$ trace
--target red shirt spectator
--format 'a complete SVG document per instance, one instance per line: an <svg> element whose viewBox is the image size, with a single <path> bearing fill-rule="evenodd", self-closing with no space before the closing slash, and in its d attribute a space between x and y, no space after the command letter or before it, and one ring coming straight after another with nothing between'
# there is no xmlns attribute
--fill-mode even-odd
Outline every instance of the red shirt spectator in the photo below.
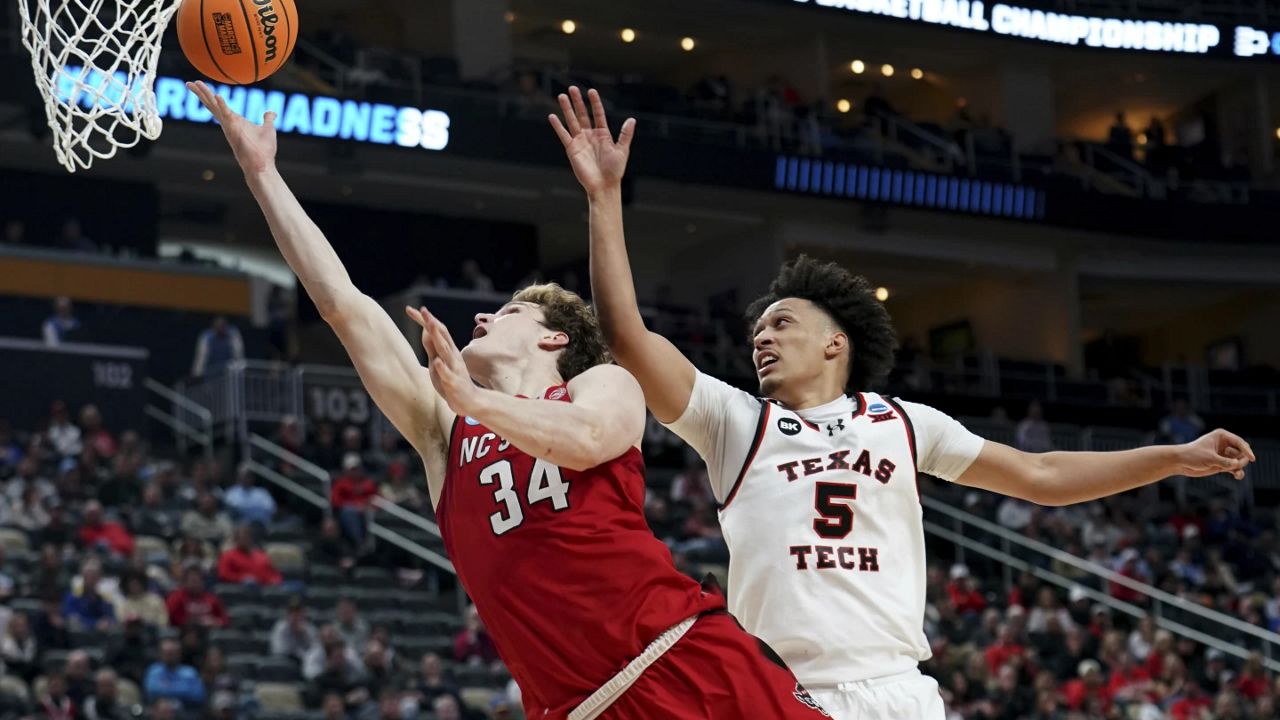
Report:
<svg viewBox="0 0 1280 720"><path fill-rule="evenodd" d="M1145 696L1151 685L1151 677L1143 667L1134 664L1132 656L1123 652L1110 677L1107 690L1110 697L1117 697L1127 700L1137 701Z"/></svg>
<svg viewBox="0 0 1280 720"><path fill-rule="evenodd" d="M1013 659L1025 656L1025 648L1014 641L1011 630L1005 625L1001 625L998 631L998 640L985 650L985 659L991 676L997 675L1002 667Z"/></svg>
<svg viewBox="0 0 1280 720"><path fill-rule="evenodd" d="M1246 666L1234 684L1237 691L1252 703L1268 692L1269 684L1265 674L1259 673L1255 674L1250 672L1250 668Z"/></svg>
<svg viewBox="0 0 1280 720"><path fill-rule="evenodd" d="M369 477L356 469L342 475L333 482L331 490L331 504L335 509L348 507L362 510L368 507L378 492L377 484Z"/></svg>
<svg viewBox="0 0 1280 720"><path fill-rule="evenodd" d="M226 627L230 621L224 606L218 597L205 589L202 571L196 566L188 566L184 572L183 579L183 586L170 594L165 602L172 626L181 627L190 624L205 627Z"/></svg>
<svg viewBox="0 0 1280 720"><path fill-rule="evenodd" d="M1176 701L1169 707L1169 713L1173 720L1200 720L1212 706L1212 700L1201 692L1198 687L1193 685L1188 690L1187 695Z"/></svg>
<svg viewBox="0 0 1280 720"><path fill-rule="evenodd" d="M1085 660L1080 663L1078 671L1078 677L1069 681L1063 685L1062 691L1064 700L1068 709L1073 710L1082 710L1090 700L1100 700L1104 708L1109 708L1111 700L1110 692L1103 682L1100 666L1095 660Z"/></svg>
<svg viewBox="0 0 1280 720"><path fill-rule="evenodd" d="M966 566L958 564L951 568L951 580L947 586L947 591L957 613L962 615L983 612L987 606L987 602L980 592L975 588Z"/></svg>
<svg viewBox="0 0 1280 720"><path fill-rule="evenodd" d="M78 536L81 543L87 550L104 544L114 554L125 557L131 556L134 548L134 538L120 523L104 520L102 507L96 500L86 504L83 523Z"/></svg>
<svg viewBox="0 0 1280 720"><path fill-rule="evenodd" d="M1138 551L1133 548L1127 548L1120 554L1120 566L1116 571L1119 575L1132 580L1144 583L1149 583L1150 579L1143 567L1139 564L1140 556ZM1109 594L1116 599L1133 604L1145 605L1148 597L1140 592L1112 581L1109 585Z"/></svg>
<svg viewBox="0 0 1280 720"><path fill-rule="evenodd" d="M242 525L236 532L234 546L223 553L219 559L217 571L218 577L221 581L231 583L241 583L249 581L264 585L273 585L281 583L283 578L274 566L269 556L261 549L254 547L250 528Z"/></svg>
<svg viewBox="0 0 1280 720"><path fill-rule="evenodd" d="M467 616L464 629L454 638L454 657L457 662L468 662L479 661L483 663L492 663L498 660L498 654L495 645L480 619L476 609L472 607Z"/></svg>

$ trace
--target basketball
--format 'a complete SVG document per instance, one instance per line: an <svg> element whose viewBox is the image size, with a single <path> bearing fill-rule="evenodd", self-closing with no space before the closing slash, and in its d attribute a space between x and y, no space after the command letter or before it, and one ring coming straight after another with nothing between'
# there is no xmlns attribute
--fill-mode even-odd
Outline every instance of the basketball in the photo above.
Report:
<svg viewBox="0 0 1280 720"><path fill-rule="evenodd" d="M294 0L184 0L177 13L177 27L180 44L185 55L196 69L213 81L238 85L258 82L277 72L288 60L298 39L298 19Z"/></svg>

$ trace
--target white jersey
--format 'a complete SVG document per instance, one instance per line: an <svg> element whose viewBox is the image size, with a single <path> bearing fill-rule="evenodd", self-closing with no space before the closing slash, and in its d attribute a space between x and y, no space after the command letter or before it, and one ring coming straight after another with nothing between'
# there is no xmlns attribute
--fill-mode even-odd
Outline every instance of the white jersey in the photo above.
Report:
<svg viewBox="0 0 1280 720"><path fill-rule="evenodd" d="M816 687L888 676L912 670L931 654L923 629L926 586L925 545L916 473L925 472L954 481L979 454L983 441L949 417L931 408L864 393L798 413L756 398L700 373L687 411L670 427L703 455L720 508L720 523L730 553L729 608L742 624L780 654L803 684Z"/></svg>

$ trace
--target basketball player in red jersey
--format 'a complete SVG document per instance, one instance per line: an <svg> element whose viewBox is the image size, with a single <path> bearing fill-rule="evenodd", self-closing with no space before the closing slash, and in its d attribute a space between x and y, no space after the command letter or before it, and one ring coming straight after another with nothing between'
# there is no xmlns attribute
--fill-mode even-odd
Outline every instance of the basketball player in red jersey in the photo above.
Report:
<svg viewBox="0 0 1280 720"><path fill-rule="evenodd" d="M394 323L375 301L359 292L320 230L312 223L275 168L276 140L271 113L260 128L239 116L201 82L190 86L219 121L282 252L326 321L338 335L375 402L424 458L431 496L449 555L522 693L530 719L819 720L825 715L775 655L725 613L722 595L704 590L673 567L668 549L652 536L643 515L644 477L639 445L644 427L644 398L633 376L609 362L593 313L580 297L551 284L521 290L497 312L477 315L471 342L460 352L445 327L424 308L406 310L422 328L430 369L422 367Z"/></svg>

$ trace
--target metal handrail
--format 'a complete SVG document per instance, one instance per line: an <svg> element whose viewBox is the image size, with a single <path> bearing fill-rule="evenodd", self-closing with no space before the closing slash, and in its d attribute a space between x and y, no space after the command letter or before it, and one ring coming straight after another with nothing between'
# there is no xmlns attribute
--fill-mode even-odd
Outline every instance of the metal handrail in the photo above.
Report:
<svg viewBox="0 0 1280 720"><path fill-rule="evenodd" d="M319 480L327 490L331 484L331 478L330 473L314 463L270 441L255 433L251 433L248 437L249 445L282 460Z"/></svg>
<svg viewBox="0 0 1280 720"><path fill-rule="evenodd" d="M203 456L210 461L213 457L213 416L209 410L152 378L145 378L143 383L146 390L153 393L194 416L199 420L200 428L193 427L174 413L168 412L155 405L148 404L143 408L146 415L169 428L174 434L180 451L185 453L188 439L203 448Z"/></svg>
<svg viewBox="0 0 1280 720"><path fill-rule="evenodd" d="M147 389L178 405L198 416L204 423L212 423L212 413L206 408L152 378L147 378L143 381Z"/></svg>
<svg viewBox="0 0 1280 720"><path fill-rule="evenodd" d="M383 511L419 528L438 538L442 538L439 526L435 523L422 516L405 509L382 496L378 495L373 499L372 504L374 508Z"/></svg>
<svg viewBox="0 0 1280 720"><path fill-rule="evenodd" d="M1148 611L1056 573L1020 559L1006 552L996 549L929 521L924 521L924 528L926 532L960 547L992 559L1021 572L1028 572L1040 579L1068 590L1083 592L1090 600L1138 619L1152 615ZM1251 652L1247 649L1161 616L1152 618L1157 626L1206 646L1244 660L1249 658ZM1265 657L1263 665L1274 672L1280 672L1280 661Z"/></svg>
<svg viewBox="0 0 1280 720"><path fill-rule="evenodd" d="M1029 549L1055 560L1085 571L1106 581L1137 592L1163 604L1197 615L1206 620L1228 627L1272 645L1280 646L1280 634L1260 628L1227 615L1207 608L1142 582L1124 576L1096 563L1011 531L1006 528L927 496L921 496L921 502L925 508L942 514L962 523L999 537L1003 540Z"/></svg>

